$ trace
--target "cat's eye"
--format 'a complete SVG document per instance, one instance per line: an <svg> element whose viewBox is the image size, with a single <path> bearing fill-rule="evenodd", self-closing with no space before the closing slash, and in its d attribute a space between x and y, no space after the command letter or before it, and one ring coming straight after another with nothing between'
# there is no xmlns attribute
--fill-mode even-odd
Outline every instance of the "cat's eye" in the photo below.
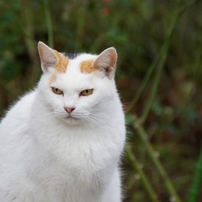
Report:
<svg viewBox="0 0 202 202"><path fill-rule="evenodd" d="M93 89L88 89L84 90L80 92L80 96L88 96L92 94L93 94Z"/></svg>
<svg viewBox="0 0 202 202"><path fill-rule="evenodd" d="M53 87L51 87L52 91L56 94L61 95L63 95L63 91L57 88Z"/></svg>

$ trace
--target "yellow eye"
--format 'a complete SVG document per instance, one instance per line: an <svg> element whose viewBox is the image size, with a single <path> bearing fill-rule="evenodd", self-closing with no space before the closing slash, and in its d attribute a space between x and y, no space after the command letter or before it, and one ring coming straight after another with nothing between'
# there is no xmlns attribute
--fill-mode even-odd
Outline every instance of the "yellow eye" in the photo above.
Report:
<svg viewBox="0 0 202 202"><path fill-rule="evenodd" d="M85 90L84 90L80 92L80 96L87 96L93 94L93 89L87 89Z"/></svg>
<svg viewBox="0 0 202 202"><path fill-rule="evenodd" d="M63 95L63 91L57 88L53 87L51 87L52 91L56 94L61 95Z"/></svg>

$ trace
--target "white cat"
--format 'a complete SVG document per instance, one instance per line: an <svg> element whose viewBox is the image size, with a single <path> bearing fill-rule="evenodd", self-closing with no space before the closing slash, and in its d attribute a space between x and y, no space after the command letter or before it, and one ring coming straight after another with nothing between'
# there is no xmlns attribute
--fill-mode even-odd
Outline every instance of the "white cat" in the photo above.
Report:
<svg viewBox="0 0 202 202"><path fill-rule="evenodd" d="M43 73L36 89L22 97L10 110L0 124L0 202L121 202L121 188L119 164L125 141L125 123L123 109L115 86L114 75L116 67L117 55L115 48L108 48L99 55L85 54L84 53L71 57L52 49L40 41L38 47Z"/></svg>

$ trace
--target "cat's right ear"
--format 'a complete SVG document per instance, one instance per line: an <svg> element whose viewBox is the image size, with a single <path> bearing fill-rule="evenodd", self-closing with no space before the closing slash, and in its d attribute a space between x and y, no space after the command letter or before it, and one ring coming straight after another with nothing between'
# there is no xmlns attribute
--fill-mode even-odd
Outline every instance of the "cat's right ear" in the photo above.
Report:
<svg viewBox="0 0 202 202"><path fill-rule="evenodd" d="M105 50L99 55L98 54L98 58L95 60L94 65L96 68L97 69L103 72L104 72L105 75L107 75L107 77L111 79L112 78L114 77L115 71L116 69L117 55L116 49L112 47L109 48Z"/></svg>
<svg viewBox="0 0 202 202"><path fill-rule="evenodd" d="M48 68L53 67L57 64L58 60L59 59L55 56L54 51L53 49L52 49L42 42L38 42L38 51L40 58L41 62L41 66L42 70L44 73L48 71Z"/></svg>

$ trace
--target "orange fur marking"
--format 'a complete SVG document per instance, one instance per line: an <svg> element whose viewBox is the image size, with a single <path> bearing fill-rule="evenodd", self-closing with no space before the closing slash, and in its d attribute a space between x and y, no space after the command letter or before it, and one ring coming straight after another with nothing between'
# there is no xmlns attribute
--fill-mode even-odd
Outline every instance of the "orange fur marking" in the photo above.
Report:
<svg viewBox="0 0 202 202"><path fill-rule="evenodd" d="M59 72L64 72L62 73L66 72L67 66L69 62L69 58L64 56L60 53L54 50L53 52L56 57L57 57L58 61L56 65L55 64L55 69Z"/></svg>
<svg viewBox="0 0 202 202"><path fill-rule="evenodd" d="M54 72L51 76L49 80L49 84L50 84L56 80L56 78L57 72Z"/></svg>
<svg viewBox="0 0 202 202"><path fill-rule="evenodd" d="M49 80L50 85L53 81L55 81L57 76L57 72L61 72L62 73L66 72L67 67L69 62L69 58L64 56L60 53L55 50L53 50L54 55L56 56L58 61L57 62L57 63L54 68L55 68L56 71L52 74Z"/></svg>
<svg viewBox="0 0 202 202"><path fill-rule="evenodd" d="M91 73L97 70L94 66L93 64L94 60L86 60L82 62L81 61L80 69L83 74L84 72L87 73Z"/></svg>

